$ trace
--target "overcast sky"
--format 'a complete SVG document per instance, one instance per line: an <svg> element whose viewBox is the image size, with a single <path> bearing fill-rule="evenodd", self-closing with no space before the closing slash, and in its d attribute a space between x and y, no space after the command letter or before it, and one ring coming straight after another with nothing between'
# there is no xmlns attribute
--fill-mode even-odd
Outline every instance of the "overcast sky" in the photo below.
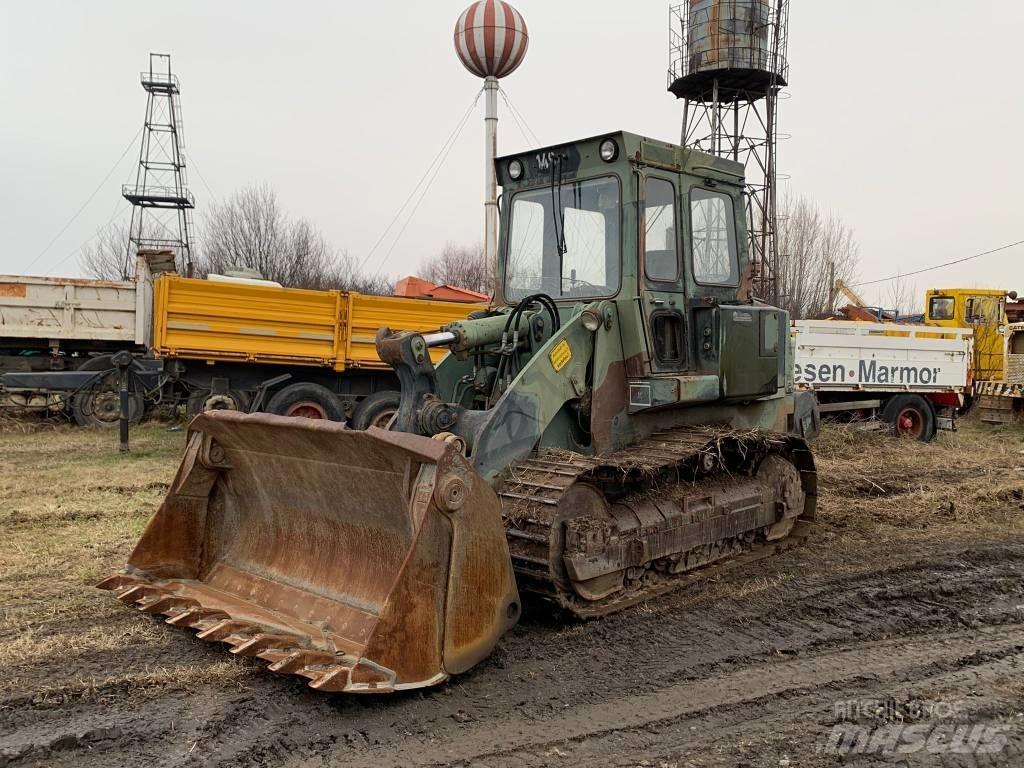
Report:
<svg viewBox="0 0 1024 768"><path fill-rule="evenodd" d="M184 123L198 218L211 200L199 172L217 197L253 182L268 182L288 212L311 219L339 247L362 259L370 251L471 102L481 83L462 68L453 51L452 28L466 1L358 3L339 0L294 3L179 0L172 2L2 0L0 24L0 216L3 234L0 272L22 273L95 189L141 126L146 97L137 79L150 51L169 52L181 82ZM918 269L1024 239L1020 186L1023 113L1021 53L1024 5L1008 0L792 0L789 97L780 108L780 170L793 190L809 196L853 226L861 248L861 280ZM530 47L523 64L503 86L542 143L550 144L620 128L671 141L678 141L681 106L666 90L668 5L660 0L515 0L529 27ZM447 241L471 243L483 239L483 129L481 102L397 245L388 237L369 262L392 276L407 274ZM78 275L77 250L122 207L120 185L134 176L134 150L70 227L32 266L32 273ZM1024 246L915 278L916 288L961 285L1024 290ZM502 104L498 151L505 153L530 147Z"/></svg>

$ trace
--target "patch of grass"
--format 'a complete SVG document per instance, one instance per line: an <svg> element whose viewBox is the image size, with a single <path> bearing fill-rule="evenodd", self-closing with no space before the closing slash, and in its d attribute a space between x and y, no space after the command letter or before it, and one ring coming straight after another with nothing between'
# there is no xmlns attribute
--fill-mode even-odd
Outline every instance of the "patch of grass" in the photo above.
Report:
<svg viewBox="0 0 1024 768"><path fill-rule="evenodd" d="M204 684L238 684L252 673L250 666L237 660L229 659L207 664L183 664L156 667L145 671L102 677L81 677L57 686L39 685L19 696L12 697L0 703L0 708L13 706L56 707L72 701L89 700L103 700L126 695L142 696L162 694L169 690L189 690Z"/></svg>
<svg viewBox="0 0 1024 768"><path fill-rule="evenodd" d="M157 652L164 639L161 626L137 621L136 615L93 587L98 580L122 566L149 519L160 504L177 467L185 436L156 423L132 428L130 454L119 453L117 431L101 431L37 423L21 430L7 425L0 431L0 574L0 690L37 690L40 667L73 674L75 658L137 645L153 645ZM35 665L35 674L22 676L28 665Z"/></svg>
<svg viewBox="0 0 1024 768"><path fill-rule="evenodd" d="M974 539L1024 534L1024 429L993 428L971 420L961 420L958 433L942 433L930 444L895 438L881 432L865 432L849 426L829 425L814 446L820 480L819 519L850 540L924 539L968 537Z"/></svg>

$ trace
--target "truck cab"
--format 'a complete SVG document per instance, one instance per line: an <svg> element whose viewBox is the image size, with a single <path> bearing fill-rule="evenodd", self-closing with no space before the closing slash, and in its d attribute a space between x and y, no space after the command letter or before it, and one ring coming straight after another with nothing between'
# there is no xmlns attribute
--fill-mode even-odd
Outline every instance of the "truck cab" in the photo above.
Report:
<svg viewBox="0 0 1024 768"><path fill-rule="evenodd" d="M999 289L982 289L954 288L950 289L931 289L926 292L924 321L928 324L946 327L968 327L974 329L974 344L973 377L976 381L1001 380L1004 372L1004 333L1007 322L1005 307L1007 291Z"/></svg>

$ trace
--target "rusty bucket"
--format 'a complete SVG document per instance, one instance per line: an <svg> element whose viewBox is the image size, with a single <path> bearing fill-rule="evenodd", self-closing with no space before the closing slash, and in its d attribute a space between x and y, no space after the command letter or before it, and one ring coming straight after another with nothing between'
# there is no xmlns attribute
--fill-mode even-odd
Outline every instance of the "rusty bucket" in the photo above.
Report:
<svg viewBox="0 0 1024 768"><path fill-rule="evenodd" d="M97 585L145 612L164 615L168 624L193 628L201 639L226 643L233 654L265 658L274 672L298 674L321 691L382 692L433 685L474 665L490 653L498 638L518 620L520 607L496 495L453 445L424 437L381 430L355 431L328 421L217 411L198 416L191 424L184 458L167 496L130 557L126 568Z"/></svg>

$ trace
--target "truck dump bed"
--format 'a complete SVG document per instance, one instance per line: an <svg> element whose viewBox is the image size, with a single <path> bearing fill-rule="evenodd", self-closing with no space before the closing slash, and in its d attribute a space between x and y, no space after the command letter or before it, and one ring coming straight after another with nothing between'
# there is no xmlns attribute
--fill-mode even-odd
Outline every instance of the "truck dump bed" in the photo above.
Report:
<svg viewBox="0 0 1024 768"><path fill-rule="evenodd" d="M465 318L471 311L486 308L482 305L365 295L352 292L305 290L275 286L191 279L165 274L154 282L153 352L158 356L213 360L326 366L340 372L350 368L387 369L376 353L375 334L380 327L418 331L435 330L446 323ZM444 350L431 350L439 358Z"/></svg>
<svg viewBox="0 0 1024 768"><path fill-rule="evenodd" d="M116 342L142 345L147 343L145 321L145 291L139 292L134 281L117 282L70 278L0 275L0 343L9 348L35 340L47 346L73 346L72 342Z"/></svg>

